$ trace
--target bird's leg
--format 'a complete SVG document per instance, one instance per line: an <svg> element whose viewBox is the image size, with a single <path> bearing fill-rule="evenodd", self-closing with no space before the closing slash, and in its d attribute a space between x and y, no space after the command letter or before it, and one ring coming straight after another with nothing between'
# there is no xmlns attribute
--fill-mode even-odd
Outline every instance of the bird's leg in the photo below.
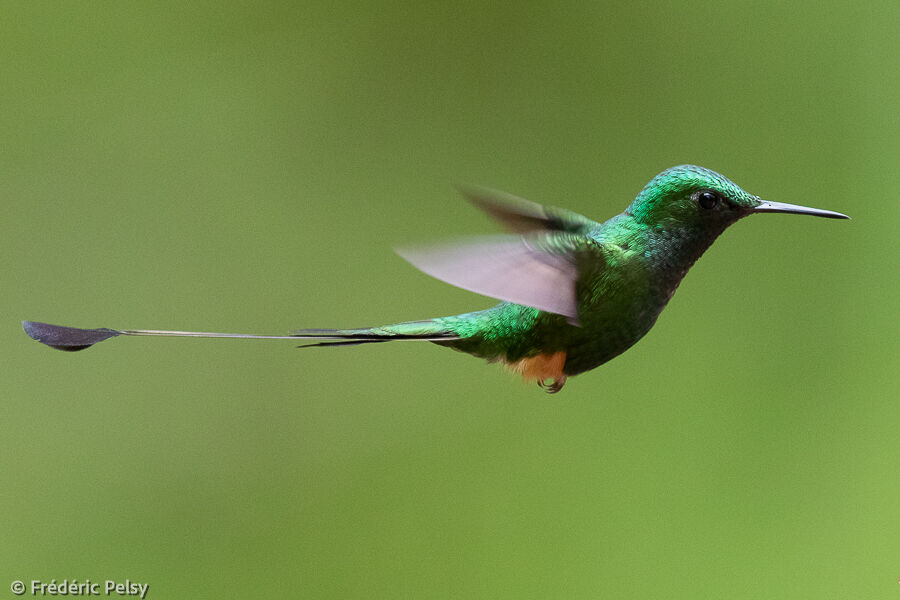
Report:
<svg viewBox="0 0 900 600"><path fill-rule="evenodd" d="M560 391L563 387L567 379L567 376L563 374L551 379L547 378L538 380L537 382L538 386L545 390L547 393L554 394Z"/></svg>

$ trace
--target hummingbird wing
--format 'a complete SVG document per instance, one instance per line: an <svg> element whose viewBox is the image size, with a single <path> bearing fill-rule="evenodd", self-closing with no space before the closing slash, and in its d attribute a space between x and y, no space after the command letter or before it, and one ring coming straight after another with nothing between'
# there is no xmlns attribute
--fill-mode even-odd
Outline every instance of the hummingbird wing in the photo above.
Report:
<svg viewBox="0 0 900 600"><path fill-rule="evenodd" d="M423 247L403 248L396 250L402 257L427 274L461 288L495 298L529 306L568 317L573 323L577 318L577 305L575 284L578 274L575 262L575 253L581 244L586 242L584 237L572 234L558 233L535 233L522 236L506 235L476 238L458 242Z"/></svg>
<svg viewBox="0 0 900 600"><path fill-rule="evenodd" d="M457 185L457 189L474 205L502 224L509 230L515 233L526 233L539 230L578 233L586 233L600 224L571 210L541 205L507 193L479 186Z"/></svg>

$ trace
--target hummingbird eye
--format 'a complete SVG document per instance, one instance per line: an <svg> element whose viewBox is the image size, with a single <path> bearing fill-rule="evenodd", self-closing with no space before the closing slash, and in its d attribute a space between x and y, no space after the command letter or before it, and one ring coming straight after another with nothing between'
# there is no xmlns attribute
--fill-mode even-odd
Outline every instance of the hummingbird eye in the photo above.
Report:
<svg viewBox="0 0 900 600"><path fill-rule="evenodd" d="M720 200L719 194L711 191L702 191L697 194L697 200L699 205L704 209L711 209L716 207Z"/></svg>

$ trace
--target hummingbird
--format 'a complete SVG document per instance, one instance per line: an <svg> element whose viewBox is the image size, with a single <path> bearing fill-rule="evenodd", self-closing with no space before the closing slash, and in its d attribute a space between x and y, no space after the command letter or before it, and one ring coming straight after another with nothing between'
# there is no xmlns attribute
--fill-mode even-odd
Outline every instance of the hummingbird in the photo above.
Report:
<svg viewBox="0 0 900 600"><path fill-rule="evenodd" d="M545 206L486 188L460 187L463 196L509 230L506 234L472 238L434 246L399 249L398 253L417 268L442 281L502 301L491 308L464 314L357 329L302 329L287 336L132 329L80 329L24 320L23 326L29 337L57 349L75 352L117 335L308 340L299 347L342 346L399 341L426 341L502 364L551 393L560 392L568 378L598 367L627 350L649 331L692 265L727 227L746 216L761 213L790 213L842 219L850 218L842 213L766 200L749 193L719 173L693 164L668 168L652 179L623 212L601 223L566 209Z"/></svg>

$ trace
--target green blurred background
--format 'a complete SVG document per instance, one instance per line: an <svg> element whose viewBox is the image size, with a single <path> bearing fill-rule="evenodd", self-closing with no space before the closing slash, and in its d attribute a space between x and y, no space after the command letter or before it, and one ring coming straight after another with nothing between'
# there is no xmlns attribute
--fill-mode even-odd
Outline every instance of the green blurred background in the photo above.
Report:
<svg viewBox="0 0 900 600"><path fill-rule="evenodd" d="M900 448L897 173L900 156L900 6L894 2L457 3L23 3L4 3L0 34L0 252L3 305L0 434L0 598L14 579L127 579L151 583L149 598L896 598L900 590ZM296 328L370 325L476 310L493 302L426 277L393 254L394 245L497 230L452 190L452 181L484 184L603 219L621 211L655 173L685 161L711 167L765 198L847 212L850 222L781 215L752 217L729 230L692 271L650 335L626 354L548 396L494 366L431 345L400 345L296 351L291 342L121 338L75 355L51 351L24 336L22 318L72 325L280 333Z"/></svg>

